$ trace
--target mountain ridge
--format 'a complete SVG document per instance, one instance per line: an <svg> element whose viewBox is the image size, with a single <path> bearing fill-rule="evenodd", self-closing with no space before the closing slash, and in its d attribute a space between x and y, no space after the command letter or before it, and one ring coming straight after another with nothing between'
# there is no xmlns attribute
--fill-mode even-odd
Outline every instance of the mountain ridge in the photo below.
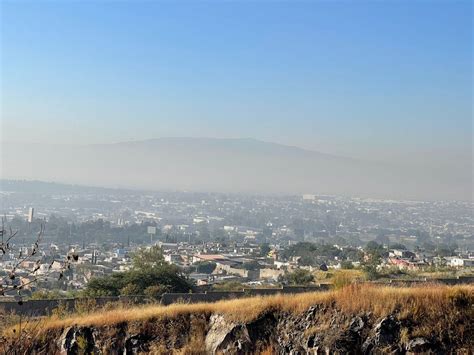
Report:
<svg viewBox="0 0 474 355"><path fill-rule="evenodd" d="M109 186L147 190L184 190L193 191L296 194L310 193L401 199L438 200L466 200L472 196L471 176L469 172L444 169L440 167L407 167L328 154L297 147L262 141L251 138L210 138L167 137L154 139L106 144L73 145L2 143L2 178L13 179L28 179L97 186Z"/></svg>
<svg viewBox="0 0 474 355"><path fill-rule="evenodd" d="M242 144L249 143L255 146L267 146L282 149L292 150L302 152L309 154L317 154L340 159L361 160L351 157L322 152L297 146L262 140L250 137L240 138L226 138L204 137L196 137L176 136L174 137L161 137L139 140L123 141L112 143L107 143L89 144L92 145L104 146L111 145L132 145L149 144L172 143L203 143L207 144L212 143L223 143Z"/></svg>

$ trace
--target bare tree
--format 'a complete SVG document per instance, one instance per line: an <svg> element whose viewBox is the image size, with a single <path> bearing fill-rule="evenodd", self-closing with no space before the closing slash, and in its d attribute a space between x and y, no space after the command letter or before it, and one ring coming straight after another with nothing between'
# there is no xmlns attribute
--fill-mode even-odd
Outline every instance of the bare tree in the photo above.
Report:
<svg viewBox="0 0 474 355"><path fill-rule="evenodd" d="M70 269L73 262L78 260L77 254L73 253L68 253L65 260L60 260L54 259L50 262L46 272L39 274L41 266L42 258L39 254L40 250L40 244L44 235L44 224L41 224L34 243L31 249L25 252L22 248L17 248L14 243L14 239L17 235L17 231L13 231L11 227L7 229L5 225L6 219L2 218L0 233L0 260L2 260L6 254L12 254L16 255L15 262L5 277L0 278L0 296L12 294L16 294L21 305L23 297L22 291L30 285L38 282L41 277L47 277L52 271L53 266L56 262L60 262L59 275L58 279L63 279L65 271ZM20 278L18 274L21 269L27 273L22 276L28 280L25 282Z"/></svg>

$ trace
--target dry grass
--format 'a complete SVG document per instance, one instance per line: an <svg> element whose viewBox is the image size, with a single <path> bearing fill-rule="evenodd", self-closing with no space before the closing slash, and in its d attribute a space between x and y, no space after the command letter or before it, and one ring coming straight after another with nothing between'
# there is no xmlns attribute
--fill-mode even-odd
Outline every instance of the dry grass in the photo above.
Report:
<svg viewBox="0 0 474 355"><path fill-rule="evenodd" d="M359 270L336 270L333 274L330 280L332 284L335 289L339 289L349 285L355 282L360 281L364 279L364 274Z"/></svg>
<svg viewBox="0 0 474 355"><path fill-rule="evenodd" d="M85 326L108 326L124 322L134 322L155 319L173 318L181 315L221 313L236 321L247 322L256 318L265 311L271 310L297 313L305 311L312 305L318 304L336 308L347 314L359 314L363 312L370 312L377 317L392 313L397 312L400 318L409 316L413 319L433 320L434 321L443 319L447 321L450 313L455 313L461 307L467 308L467 312L472 312L474 296L474 285L458 286L431 285L410 287L393 287L362 284L353 284L338 290L290 295L280 295L229 300L212 303L182 304L175 304L168 306L152 305L118 309L81 315L72 315L63 319L52 317L43 319L41 326L42 331L61 328L74 325ZM11 327L5 334L12 334Z"/></svg>
<svg viewBox="0 0 474 355"><path fill-rule="evenodd" d="M326 283L333 283L335 278L342 277L349 278L354 281L359 280L363 280L365 276L364 277L364 272L359 269L329 269L331 270L326 272L318 270L313 272L315 276L317 282Z"/></svg>

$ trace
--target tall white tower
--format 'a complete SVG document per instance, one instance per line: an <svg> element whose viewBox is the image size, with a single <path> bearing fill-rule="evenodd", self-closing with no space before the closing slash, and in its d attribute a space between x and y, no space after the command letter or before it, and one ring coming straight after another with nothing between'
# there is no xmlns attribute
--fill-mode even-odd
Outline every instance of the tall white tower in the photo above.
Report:
<svg viewBox="0 0 474 355"><path fill-rule="evenodd" d="M34 214L34 208L32 207L29 208L28 218L28 222L31 223L33 222Z"/></svg>

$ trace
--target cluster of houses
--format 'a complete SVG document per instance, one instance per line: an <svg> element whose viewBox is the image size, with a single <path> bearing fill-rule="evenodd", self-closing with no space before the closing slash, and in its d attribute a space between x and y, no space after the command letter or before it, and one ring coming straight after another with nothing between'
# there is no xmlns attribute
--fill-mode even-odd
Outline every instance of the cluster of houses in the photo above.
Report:
<svg viewBox="0 0 474 355"><path fill-rule="evenodd" d="M394 249L389 251L388 257L386 260L386 264L396 266L400 269L411 270L417 270L422 269L428 266L444 266L456 268L465 268L474 267L474 255L469 253L461 253L456 256L441 257L433 255L428 255L425 253L419 253L401 249Z"/></svg>
<svg viewBox="0 0 474 355"><path fill-rule="evenodd" d="M209 242L198 245L184 242L178 243L158 242L165 259L169 263L182 267L199 286L232 281L257 285L276 285L284 273L303 268L313 271L312 267L300 265L296 256L284 261L280 256L283 248L277 245L268 248L262 253L261 244L245 242L227 246L217 242ZM0 281L4 285L24 285L23 292L34 291L36 287L70 289L82 289L91 278L128 270L131 265L131 259L134 249L129 247L116 247L105 250L98 245L91 245L87 247L73 246L80 259L75 263L73 272L64 272L64 261L71 249L62 250L54 245L44 245L40 256L22 261L15 255L6 253L0 260ZM407 250L391 249L384 257L379 267L396 267L407 270L421 270L431 265L459 268L474 268L474 254L463 254L443 258ZM341 268L341 259L327 260L325 268ZM356 261L346 260L356 266L360 264ZM15 268L15 278L11 279L10 275ZM21 251L24 256L30 251L26 249ZM38 283L31 282L36 279L42 280Z"/></svg>

